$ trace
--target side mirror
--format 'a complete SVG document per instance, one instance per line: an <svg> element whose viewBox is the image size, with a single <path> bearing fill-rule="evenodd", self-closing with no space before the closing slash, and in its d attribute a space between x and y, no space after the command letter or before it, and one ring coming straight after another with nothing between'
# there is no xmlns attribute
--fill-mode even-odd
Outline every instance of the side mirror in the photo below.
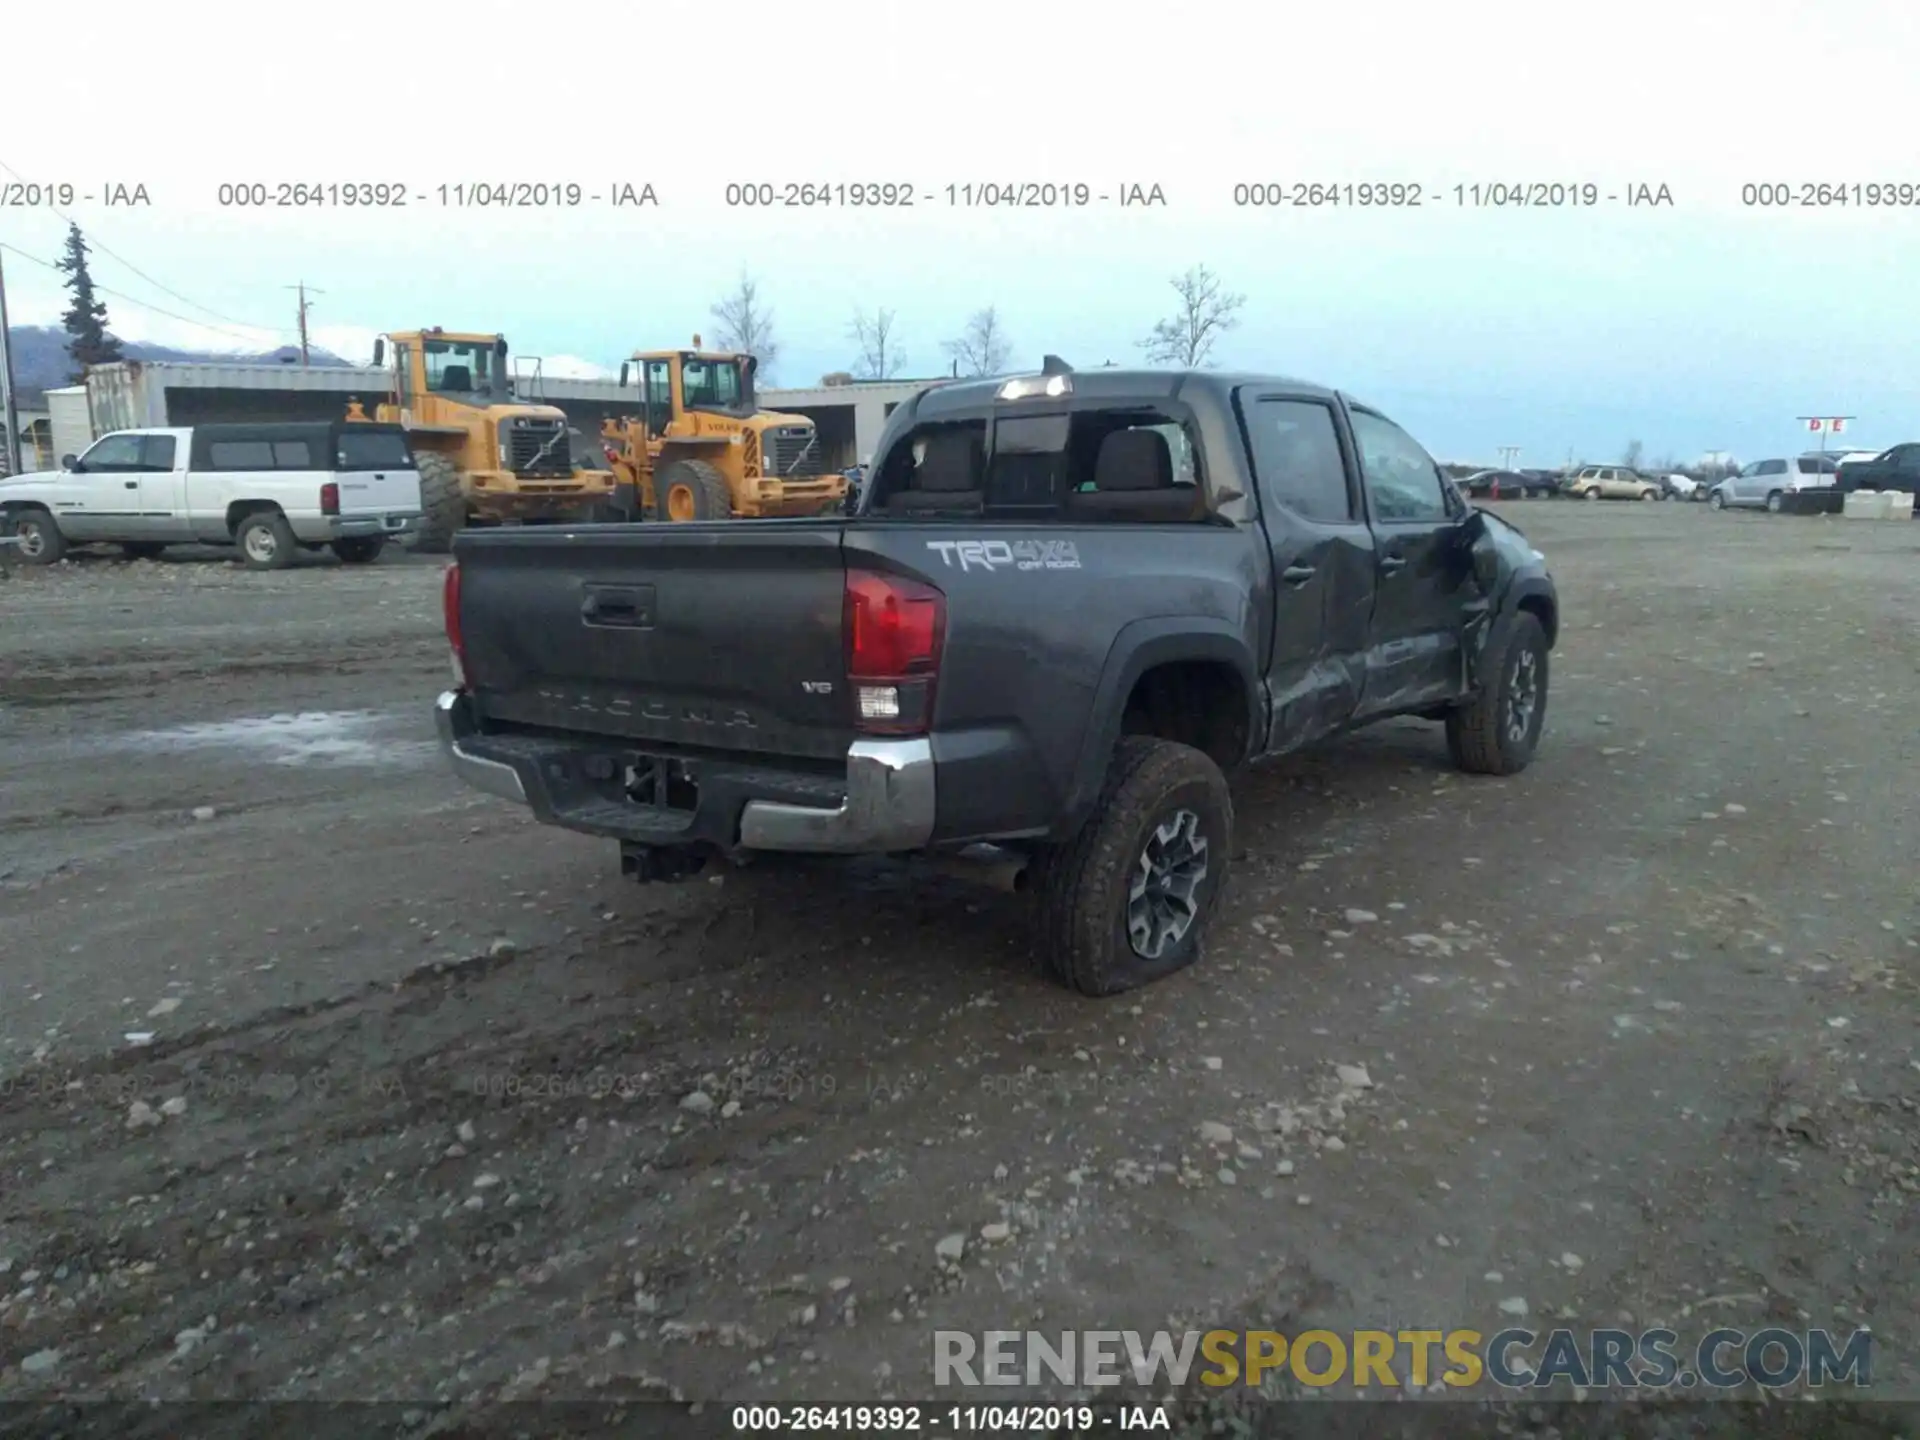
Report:
<svg viewBox="0 0 1920 1440"><path fill-rule="evenodd" d="M383 336L374 341L372 356L372 364L374 368L383 368L385 363L385 341Z"/></svg>
<svg viewBox="0 0 1920 1440"><path fill-rule="evenodd" d="M623 361L619 373L619 387L623 389L628 387L630 382L630 372L631 368L629 363Z"/></svg>
<svg viewBox="0 0 1920 1440"><path fill-rule="evenodd" d="M497 337L494 346L494 354L503 361L508 357L508 344L505 336Z"/></svg>
<svg viewBox="0 0 1920 1440"><path fill-rule="evenodd" d="M61 456L60 465L63 471L78 471L79 463L75 455L70 452Z"/></svg>

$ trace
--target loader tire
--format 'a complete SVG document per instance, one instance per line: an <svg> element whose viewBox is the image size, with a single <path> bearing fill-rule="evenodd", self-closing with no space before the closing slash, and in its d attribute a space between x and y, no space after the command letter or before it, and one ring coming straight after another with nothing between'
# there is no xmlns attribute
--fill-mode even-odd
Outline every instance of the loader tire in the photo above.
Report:
<svg viewBox="0 0 1920 1440"><path fill-rule="evenodd" d="M465 526L467 502L459 469L449 457L435 452L421 452L417 457L423 516L420 527L413 538L412 550L425 554L443 554L449 551L454 533Z"/></svg>
<svg viewBox="0 0 1920 1440"><path fill-rule="evenodd" d="M655 486L658 507L663 513L658 517L673 522L720 520L730 518L732 513L731 496L725 479L713 465L700 460L679 460L666 465L656 477Z"/></svg>

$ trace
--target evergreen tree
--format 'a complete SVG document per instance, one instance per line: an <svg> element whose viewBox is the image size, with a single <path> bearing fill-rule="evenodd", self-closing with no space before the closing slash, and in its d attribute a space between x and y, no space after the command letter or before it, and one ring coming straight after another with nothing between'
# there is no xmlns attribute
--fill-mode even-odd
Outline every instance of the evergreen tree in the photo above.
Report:
<svg viewBox="0 0 1920 1440"><path fill-rule="evenodd" d="M69 337L67 348L76 368L70 377L74 383L84 383L88 366L123 360L119 341L107 331L107 310L104 302L97 298L88 264L88 247L77 224L71 224L64 254L57 267L67 275L66 285L72 296L72 303L63 316L63 325Z"/></svg>

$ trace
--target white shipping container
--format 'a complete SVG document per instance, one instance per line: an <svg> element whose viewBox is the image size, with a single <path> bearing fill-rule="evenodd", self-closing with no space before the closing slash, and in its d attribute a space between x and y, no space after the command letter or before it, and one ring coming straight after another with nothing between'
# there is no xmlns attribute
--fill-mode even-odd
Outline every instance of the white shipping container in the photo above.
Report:
<svg viewBox="0 0 1920 1440"><path fill-rule="evenodd" d="M97 438L91 426L88 392L85 386L77 385L46 391L50 422L53 464L57 466L64 455L79 455Z"/></svg>

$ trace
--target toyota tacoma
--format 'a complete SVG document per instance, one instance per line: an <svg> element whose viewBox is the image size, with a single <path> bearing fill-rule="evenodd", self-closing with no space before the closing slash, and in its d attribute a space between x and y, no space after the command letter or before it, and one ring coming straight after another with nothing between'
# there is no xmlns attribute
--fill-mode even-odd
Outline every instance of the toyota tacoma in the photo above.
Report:
<svg viewBox="0 0 1920 1440"><path fill-rule="evenodd" d="M1542 555L1511 524L1469 505L1424 448L1383 414L1338 391L1284 378L1195 371L1078 371L1049 356L1040 374L930 387L892 414L855 513L831 518L463 531L444 581L444 614L459 684L439 697L436 722L455 771L471 785L526 806L536 820L617 841L624 872L642 880L680 880L713 861L770 852L926 855L1007 888L1033 891L1041 960L1055 978L1087 994L1108 995L1169 975L1197 957L1236 846L1229 777L1241 767L1393 715L1439 722L1454 763L1472 773L1510 776L1528 765L1542 734L1559 603Z"/></svg>

